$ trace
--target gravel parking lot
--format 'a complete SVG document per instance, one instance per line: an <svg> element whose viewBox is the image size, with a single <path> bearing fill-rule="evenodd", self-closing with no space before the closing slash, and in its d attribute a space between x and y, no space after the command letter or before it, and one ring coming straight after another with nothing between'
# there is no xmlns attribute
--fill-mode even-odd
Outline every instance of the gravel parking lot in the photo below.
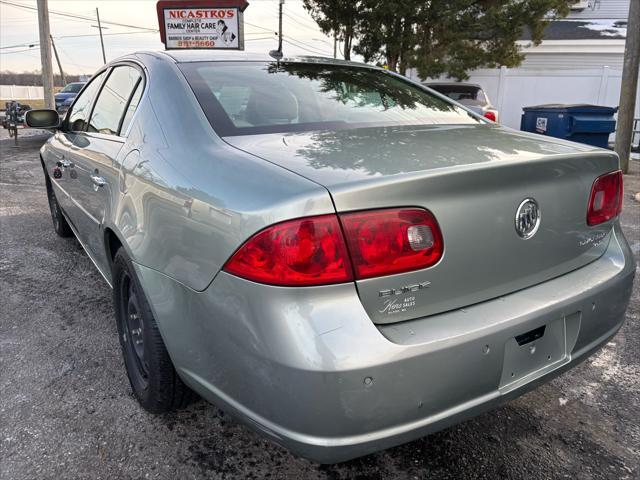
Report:
<svg viewBox="0 0 640 480"><path fill-rule="evenodd" d="M0 478L10 480L28 479L263 478L383 478L517 478L640 479L640 290L637 281L625 326L600 352L576 368L535 391L482 416L417 441L340 465L320 466L294 456L242 426L216 408L201 401L176 414L153 416L143 411L133 399L121 358L112 311L110 290L75 239L58 239L51 226L38 150L47 136L21 136L19 147L13 147L13 140L0 140L0 386ZM625 203L622 224L637 259L640 253L640 203L632 198L640 189L640 162L632 161L632 174L625 177Z"/></svg>

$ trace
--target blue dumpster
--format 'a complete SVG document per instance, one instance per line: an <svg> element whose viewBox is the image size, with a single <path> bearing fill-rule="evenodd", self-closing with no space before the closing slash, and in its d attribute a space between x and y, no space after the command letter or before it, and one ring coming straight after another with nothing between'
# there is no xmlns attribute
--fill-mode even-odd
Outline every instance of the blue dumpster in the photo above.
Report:
<svg viewBox="0 0 640 480"><path fill-rule="evenodd" d="M584 104L549 104L545 105L523 107L524 112L521 118L521 130L550 136L604 148L608 148L608 139L610 134L615 131L616 120L613 118L618 108Z"/></svg>

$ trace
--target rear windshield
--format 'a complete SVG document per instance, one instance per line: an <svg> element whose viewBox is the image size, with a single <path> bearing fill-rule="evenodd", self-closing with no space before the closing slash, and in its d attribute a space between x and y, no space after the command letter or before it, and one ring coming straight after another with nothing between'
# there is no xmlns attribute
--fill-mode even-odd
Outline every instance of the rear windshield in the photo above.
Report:
<svg viewBox="0 0 640 480"><path fill-rule="evenodd" d="M384 71L360 67L302 63L226 62L198 62L179 65L217 134L224 136L331 129L334 130L376 126L477 123L476 119L460 108L432 95L423 89Z"/></svg>
<svg viewBox="0 0 640 480"><path fill-rule="evenodd" d="M427 84L428 87L431 88L456 101L473 100L480 102L486 102L486 98L482 89L476 86L466 85L431 85Z"/></svg>

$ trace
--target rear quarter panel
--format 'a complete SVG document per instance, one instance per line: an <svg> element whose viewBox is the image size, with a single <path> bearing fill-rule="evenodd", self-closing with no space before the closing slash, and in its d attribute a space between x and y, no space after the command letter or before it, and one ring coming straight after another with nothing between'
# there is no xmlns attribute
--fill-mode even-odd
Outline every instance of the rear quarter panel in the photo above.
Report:
<svg viewBox="0 0 640 480"><path fill-rule="evenodd" d="M163 58L145 54L142 58L148 70L148 91L144 96L121 157L120 188L108 226L116 232L135 262L163 273L196 290L204 290L232 253L251 235L265 226L290 218L335 212L328 191L316 183L229 146L216 136L182 75L175 66Z"/></svg>

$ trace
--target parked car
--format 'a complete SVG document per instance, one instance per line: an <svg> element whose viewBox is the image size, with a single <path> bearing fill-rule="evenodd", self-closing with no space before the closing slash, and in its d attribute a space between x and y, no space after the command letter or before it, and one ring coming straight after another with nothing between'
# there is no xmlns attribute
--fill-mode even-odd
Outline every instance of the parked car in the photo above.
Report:
<svg viewBox="0 0 640 480"><path fill-rule="evenodd" d="M55 232L64 237L75 234L113 291L115 318L126 369L135 397L149 412L165 412L186 405L196 392L292 451L321 463L338 462L415 439L475 415L526 392L581 362L609 340L623 324L636 266L618 219L622 203L622 175L614 152L512 130L476 116L404 77L364 64L306 57L276 61L261 55L203 51L137 53L113 61L97 72L59 125L56 111L40 110L27 113L30 126L56 129L40 153Z"/></svg>
<svg viewBox="0 0 640 480"><path fill-rule="evenodd" d="M73 97L69 97L63 100L61 104L57 108L58 113L62 115L66 113L73 103L74 99L75 101L75 96Z"/></svg>
<svg viewBox="0 0 640 480"><path fill-rule="evenodd" d="M468 108L478 114L494 122L498 122L498 112L492 105L487 95L480 85L476 84L459 82L449 82L445 83L437 82L426 82L424 85L446 96Z"/></svg>
<svg viewBox="0 0 640 480"><path fill-rule="evenodd" d="M60 91L54 95L56 110L60 113L65 113L75 97L77 96L86 83L87 82L74 82L66 84Z"/></svg>

